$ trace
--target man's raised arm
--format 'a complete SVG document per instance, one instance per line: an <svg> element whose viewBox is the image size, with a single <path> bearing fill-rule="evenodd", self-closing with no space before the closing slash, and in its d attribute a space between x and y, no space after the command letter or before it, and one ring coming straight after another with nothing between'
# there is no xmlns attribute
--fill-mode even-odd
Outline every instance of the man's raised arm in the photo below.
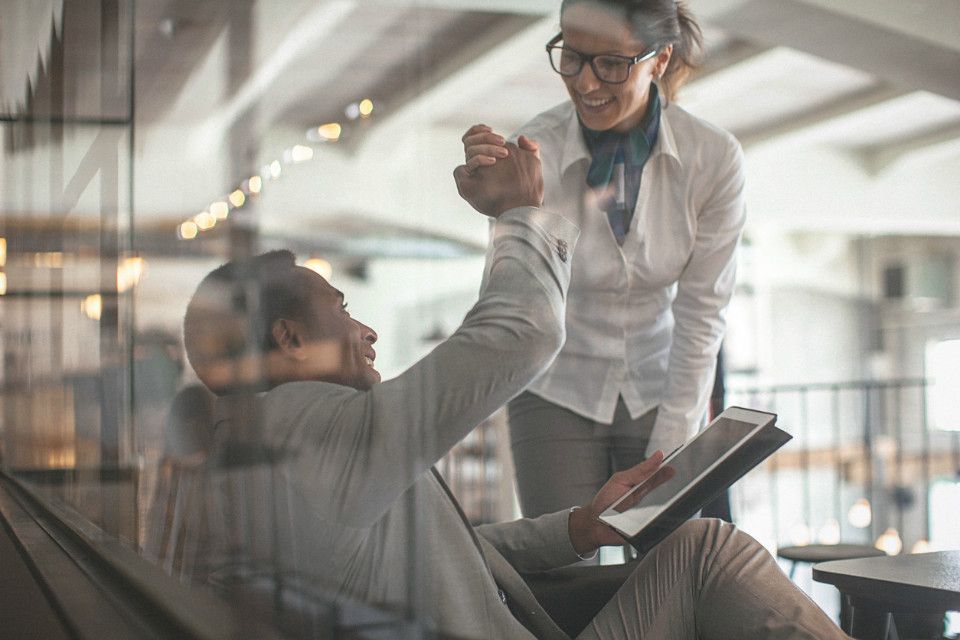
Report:
<svg viewBox="0 0 960 640"><path fill-rule="evenodd" d="M297 417L299 433L294 437L300 445L316 447L303 463L313 465L312 479L328 488L322 494L343 523L360 527L371 524L424 472L478 424L523 389L550 364L564 341L565 300L578 228L563 218L540 209L543 184L535 145L528 140L510 149L510 156L493 166L469 172L458 166L455 176L461 195L479 211L497 219L493 239L492 264L487 285L457 331L404 373L363 393L344 388L326 395ZM285 387L271 394L282 411Z"/></svg>

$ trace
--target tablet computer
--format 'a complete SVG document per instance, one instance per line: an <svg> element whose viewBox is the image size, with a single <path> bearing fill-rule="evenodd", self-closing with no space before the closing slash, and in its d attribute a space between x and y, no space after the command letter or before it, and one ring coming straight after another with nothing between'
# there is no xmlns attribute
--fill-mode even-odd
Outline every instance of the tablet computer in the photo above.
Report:
<svg viewBox="0 0 960 640"><path fill-rule="evenodd" d="M623 535L640 551L644 552L791 438L792 437L775 427L776 414L739 407L730 407L725 410L702 431L666 458L657 470L641 484L635 486L600 515L600 519Z"/></svg>

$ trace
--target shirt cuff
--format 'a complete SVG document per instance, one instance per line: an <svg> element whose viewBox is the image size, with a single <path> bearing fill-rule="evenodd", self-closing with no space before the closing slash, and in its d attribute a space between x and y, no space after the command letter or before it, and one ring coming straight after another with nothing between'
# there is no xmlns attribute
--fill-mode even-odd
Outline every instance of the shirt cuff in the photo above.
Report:
<svg viewBox="0 0 960 640"><path fill-rule="evenodd" d="M551 238L562 243L551 243L564 248L564 251L572 251L580 233L579 228L570 221L562 216L541 208L533 207L517 207L504 212L497 218L495 226L516 224L531 225Z"/></svg>
<svg viewBox="0 0 960 640"><path fill-rule="evenodd" d="M578 553L574 548L574 552L580 560L593 560L598 556L599 552L599 548L596 548L591 552L585 555ZM572 515L574 511L581 509L581 506L573 506L568 511L568 532L569 530L569 519ZM570 540L571 547L573 546ZM568 534L568 540L569 538L569 532Z"/></svg>
<svg viewBox="0 0 960 640"><path fill-rule="evenodd" d="M569 534L569 520L570 510L565 510L541 516L537 519L545 523L544 531L549 538L549 543L552 549L556 550L557 556L552 563L555 566L565 566L577 562L580 558L573 547Z"/></svg>

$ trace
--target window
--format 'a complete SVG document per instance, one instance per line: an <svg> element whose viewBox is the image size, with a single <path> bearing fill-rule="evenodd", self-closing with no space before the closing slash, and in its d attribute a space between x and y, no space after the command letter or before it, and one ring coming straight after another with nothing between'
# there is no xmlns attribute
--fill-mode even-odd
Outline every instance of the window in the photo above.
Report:
<svg viewBox="0 0 960 640"><path fill-rule="evenodd" d="M927 398L928 421L931 428L952 431L960 431L960 339L951 339L929 343L926 350L925 375L928 381Z"/></svg>

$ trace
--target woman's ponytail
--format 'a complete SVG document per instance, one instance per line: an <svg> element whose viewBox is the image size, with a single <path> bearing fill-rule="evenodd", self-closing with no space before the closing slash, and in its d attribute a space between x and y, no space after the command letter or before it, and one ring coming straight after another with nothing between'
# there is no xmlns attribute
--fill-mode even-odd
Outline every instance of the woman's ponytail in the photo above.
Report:
<svg viewBox="0 0 960 640"><path fill-rule="evenodd" d="M677 0L676 4L676 20L679 31L668 66L658 84L665 99L671 102L675 99L677 92L692 71L700 66L703 56L703 37L701 28L692 14L687 8L684 2Z"/></svg>

